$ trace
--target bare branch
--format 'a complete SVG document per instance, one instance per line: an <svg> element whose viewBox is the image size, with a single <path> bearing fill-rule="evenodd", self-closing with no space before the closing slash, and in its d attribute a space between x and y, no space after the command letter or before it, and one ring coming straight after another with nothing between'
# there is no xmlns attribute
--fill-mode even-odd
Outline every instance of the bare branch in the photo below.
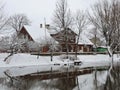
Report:
<svg viewBox="0 0 120 90"><path fill-rule="evenodd" d="M12 16L11 16L9 21L9 25L14 29L17 31L15 32L19 32L23 25L29 25L30 24L30 20L28 19L26 15L22 14L17 14Z"/></svg>
<svg viewBox="0 0 120 90"><path fill-rule="evenodd" d="M103 0L105 1L99 2L93 6L92 11L93 9L93 15L88 14L90 15L88 15L89 19L94 26L99 30L101 31L106 41L106 45L109 46L111 46L111 48L114 48L116 44L120 39L118 36L120 35L120 27L119 29L120 25L119 23L120 19L120 8L119 10L120 6L120 1L118 0L112 0L111 2L107 0Z"/></svg>
<svg viewBox="0 0 120 90"><path fill-rule="evenodd" d="M77 50L80 37L80 36L82 32L86 27L88 24L86 16L84 12L82 11L77 11L75 19L76 30L78 31L77 35L76 46L76 51L75 49L76 53L76 59L77 57Z"/></svg>

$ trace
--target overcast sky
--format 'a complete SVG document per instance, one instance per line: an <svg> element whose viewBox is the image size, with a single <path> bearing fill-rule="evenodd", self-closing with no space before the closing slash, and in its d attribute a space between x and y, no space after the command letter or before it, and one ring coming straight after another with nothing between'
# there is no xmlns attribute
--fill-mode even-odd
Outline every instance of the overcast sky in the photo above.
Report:
<svg viewBox="0 0 120 90"><path fill-rule="evenodd" d="M12 14L22 13L26 14L33 23L44 23L44 18L46 18L46 22L50 23L52 19L55 8L56 2L59 0L1 0L2 4L6 5L5 6L5 10L8 15L14 15ZM95 1L99 1L97 0L68 0L68 7L72 10L70 11L74 12L79 9L81 10L85 10L90 8L92 4L94 4Z"/></svg>

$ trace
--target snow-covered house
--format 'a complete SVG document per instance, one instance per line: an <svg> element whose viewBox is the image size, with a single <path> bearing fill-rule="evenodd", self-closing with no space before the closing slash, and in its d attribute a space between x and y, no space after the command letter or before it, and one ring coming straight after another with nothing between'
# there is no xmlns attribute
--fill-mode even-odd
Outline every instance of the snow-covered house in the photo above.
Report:
<svg viewBox="0 0 120 90"><path fill-rule="evenodd" d="M67 28L67 30L56 31L52 29L49 29L49 27L45 28L45 27L40 28L42 27L40 25L36 25L32 26L25 26L21 29L20 33L21 31L21 35L19 35L30 40L34 41L34 44L32 45L30 46L34 48L30 50L33 51L35 50L35 46L37 48L36 52L37 51L40 49L42 49L39 51L43 52L48 52L50 51L50 47L53 46L54 46L55 49L57 45L58 46L59 46L56 50L56 51L60 51L65 52L67 51L66 44L65 45L66 41L66 37L67 39L68 45L67 43L68 51L71 52L75 52L77 47L77 51L80 52L88 52L92 51L93 45L93 44L87 37L84 33L81 33L78 43L78 46L76 47L78 35L77 32L74 31L69 28ZM36 42L38 44L36 45L35 44ZM67 34L67 38L66 36ZM27 32L29 33L26 33ZM26 35L27 34L29 35Z"/></svg>
<svg viewBox="0 0 120 90"><path fill-rule="evenodd" d="M48 52L50 49L50 45L54 46L54 49L57 42L50 36L50 35L45 28L40 28L40 25L34 24L36 25L27 26L29 25L24 25L18 33L18 36L16 33L15 29L14 31L13 29L4 31L1 35L0 33L0 52L5 52L9 51L11 46L14 45L16 45L20 50L18 51L23 52L37 52L39 51L44 52ZM16 36L16 34L17 35L17 39Z"/></svg>
<svg viewBox="0 0 120 90"><path fill-rule="evenodd" d="M49 32L50 32L52 37L57 41L58 41L61 47L61 51L64 52L66 52L67 50L66 46L66 42L67 40L68 51L70 52L75 52L77 47L77 51L80 52L88 52L92 51L93 45L93 44L82 31L81 35L80 33L80 37L78 42L78 46L76 47L78 35L77 32L74 31L69 28L66 29L68 30L61 30L57 32L55 31L54 33L54 30L49 30ZM66 36L67 34L67 38Z"/></svg>
<svg viewBox="0 0 120 90"><path fill-rule="evenodd" d="M55 47L53 48L57 47L54 45L57 45L57 41L54 40L50 35L45 28L40 28L40 25L33 25L31 26L23 26L20 32L20 37L23 37L28 39L28 40L33 42L34 43L29 43L30 51L34 52L35 51L45 52L49 52L50 51L50 47L51 45Z"/></svg>

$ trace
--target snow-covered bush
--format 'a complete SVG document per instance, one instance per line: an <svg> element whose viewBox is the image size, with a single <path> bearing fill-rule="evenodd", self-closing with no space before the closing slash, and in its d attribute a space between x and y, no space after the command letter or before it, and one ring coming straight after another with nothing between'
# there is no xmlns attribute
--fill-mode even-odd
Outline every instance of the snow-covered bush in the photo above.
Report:
<svg viewBox="0 0 120 90"><path fill-rule="evenodd" d="M0 37L0 50L1 52L4 51L6 52L9 48L10 50L10 45L11 45L9 37Z"/></svg>

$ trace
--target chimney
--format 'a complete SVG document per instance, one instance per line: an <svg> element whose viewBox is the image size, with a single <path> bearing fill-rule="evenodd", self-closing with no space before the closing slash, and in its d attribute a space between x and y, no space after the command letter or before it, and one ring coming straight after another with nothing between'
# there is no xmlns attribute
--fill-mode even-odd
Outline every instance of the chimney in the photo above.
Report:
<svg viewBox="0 0 120 90"><path fill-rule="evenodd" d="M40 24L40 28L42 28L42 24Z"/></svg>
<svg viewBox="0 0 120 90"><path fill-rule="evenodd" d="M49 29L50 25L48 24L46 24L45 27L47 29Z"/></svg>

